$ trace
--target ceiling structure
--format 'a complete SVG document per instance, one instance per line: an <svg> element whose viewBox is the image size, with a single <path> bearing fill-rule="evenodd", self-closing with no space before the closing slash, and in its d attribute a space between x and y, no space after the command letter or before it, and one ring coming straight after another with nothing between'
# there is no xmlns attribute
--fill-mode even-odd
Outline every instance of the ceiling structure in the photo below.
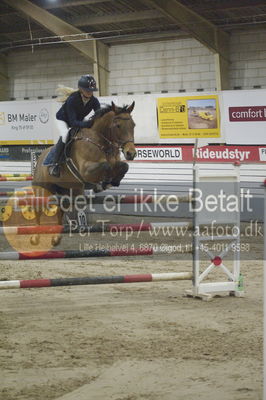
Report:
<svg viewBox="0 0 266 400"><path fill-rule="evenodd" d="M214 29L218 32L227 33L237 29L250 29L262 27L266 28L266 4L265 0L138 0L26 0L50 14L45 14L47 19L49 15L54 16L76 28L68 38L64 38L49 29L30 15L23 12L15 6L24 0L2 0L0 4L0 51L8 52L13 49L26 46L35 46L54 45L58 42L96 39L108 45L113 44L134 42L146 40L161 40L165 38L171 38L189 36L197 37L199 31L199 41L201 36L202 27ZM173 8L177 8L173 17ZM187 10L189 14L183 15Z"/></svg>
<svg viewBox="0 0 266 400"><path fill-rule="evenodd" d="M230 54L229 49L230 33L234 30L243 30L266 27L266 0L114 0L1 0L0 5L0 55L7 55L9 52L27 48L34 48L44 46L62 46L71 45L93 64L93 73L99 85L100 95L106 95L108 88L108 46L115 44L136 43L142 41L152 41L177 38L192 37L196 39L214 53L216 82L217 90L229 89L229 68Z"/></svg>

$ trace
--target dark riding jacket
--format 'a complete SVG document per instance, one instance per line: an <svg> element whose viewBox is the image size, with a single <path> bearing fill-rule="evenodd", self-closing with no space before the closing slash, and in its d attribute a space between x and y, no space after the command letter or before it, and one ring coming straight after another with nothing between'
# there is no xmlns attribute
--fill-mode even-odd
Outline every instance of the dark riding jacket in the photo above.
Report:
<svg viewBox="0 0 266 400"><path fill-rule="evenodd" d="M100 108L100 104L98 99L96 97L92 96L88 102L84 105L80 92L76 91L70 95L62 106L56 114L56 118L59 120L65 121L69 127L78 127L82 128L91 126L89 121L82 121L93 109L94 112Z"/></svg>

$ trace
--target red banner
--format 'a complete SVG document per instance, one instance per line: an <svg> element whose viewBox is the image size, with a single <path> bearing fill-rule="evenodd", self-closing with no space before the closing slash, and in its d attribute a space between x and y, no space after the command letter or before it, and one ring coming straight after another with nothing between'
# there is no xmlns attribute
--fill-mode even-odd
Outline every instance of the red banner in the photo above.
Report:
<svg viewBox="0 0 266 400"><path fill-rule="evenodd" d="M266 147L258 146L218 146L220 145L213 146L208 146L202 147L197 150L196 159L197 162L228 163L240 162L241 163L266 163ZM190 145L184 146L176 146L178 145L168 146L163 145L155 146L140 146L136 146L137 150L137 156L134 162L136 161L143 162L192 162L194 159L194 146Z"/></svg>
<svg viewBox="0 0 266 400"><path fill-rule="evenodd" d="M229 107L229 120L232 122L254 121L266 121L266 106L247 106L245 107Z"/></svg>

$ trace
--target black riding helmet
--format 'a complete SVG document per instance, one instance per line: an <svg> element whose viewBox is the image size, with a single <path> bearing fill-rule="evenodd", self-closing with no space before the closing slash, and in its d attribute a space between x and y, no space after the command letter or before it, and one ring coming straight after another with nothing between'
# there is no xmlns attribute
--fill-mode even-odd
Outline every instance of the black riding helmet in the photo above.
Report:
<svg viewBox="0 0 266 400"><path fill-rule="evenodd" d="M78 87L88 91L96 91L98 90L96 86L96 82L93 76L91 75L82 75L78 82Z"/></svg>

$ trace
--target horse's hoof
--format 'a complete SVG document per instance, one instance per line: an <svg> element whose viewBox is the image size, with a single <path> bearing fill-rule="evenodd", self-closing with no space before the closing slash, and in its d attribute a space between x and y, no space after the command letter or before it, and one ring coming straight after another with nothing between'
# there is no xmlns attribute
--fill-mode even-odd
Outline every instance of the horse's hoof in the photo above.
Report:
<svg viewBox="0 0 266 400"><path fill-rule="evenodd" d="M35 246L39 245L40 241L40 235L33 235L32 237L31 235L30 241L31 245Z"/></svg>
<svg viewBox="0 0 266 400"><path fill-rule="evenodd" d="M98 193L103 191L104 190L102 184L96 184L94 187L93 191L95 192L93 193Z"/></svg>
<svg viewBox="0 0 266 400"><path fill-rule="evenodd" d="M102 190L104 190L108 189L112 186L111 183L112 182L103 182L102 185Z"/></svg>
<svg viewBox="0 0 266 400"><path fill-rule="evenodd" d="M115 187L119 187L120 186L120 182L122 181L111 181L111 185Z"/></svg>
<svg viewBox="0 0 266 400"><path fill-rule="evenodd" d="M53 247L55 247L59 245L61 241L61 236L57 235L59 236L56 236L52 237L51 243Z"/></svg>

